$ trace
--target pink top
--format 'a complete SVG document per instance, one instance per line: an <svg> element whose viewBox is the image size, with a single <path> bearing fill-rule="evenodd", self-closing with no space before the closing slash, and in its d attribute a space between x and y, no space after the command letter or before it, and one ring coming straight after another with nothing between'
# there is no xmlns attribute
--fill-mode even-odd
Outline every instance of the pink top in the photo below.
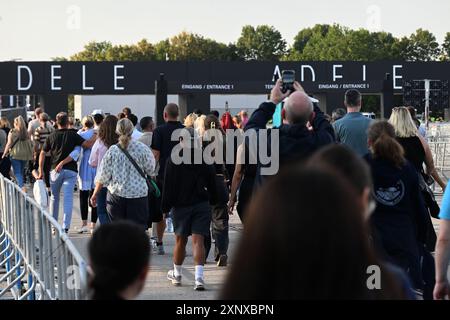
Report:
<svg viewBox="0 0 450 320"><path fill-rule="evenodd" d="M97 139L92 148L89 160L89 165L95 168L99 167L102 161L104 156L108 149L108 148L103 142L101 139Z"/></svg>

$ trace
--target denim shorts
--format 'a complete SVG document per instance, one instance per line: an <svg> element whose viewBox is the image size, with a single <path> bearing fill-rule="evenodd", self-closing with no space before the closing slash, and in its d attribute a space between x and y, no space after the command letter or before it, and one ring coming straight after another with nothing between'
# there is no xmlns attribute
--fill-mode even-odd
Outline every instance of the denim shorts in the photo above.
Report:
<svg viewBox="0 0 450 320"><path fill-rule="evenodd" d="M197 204L189 206L183 207L178 207L172 209L174 232L178 236L187 237L193 234L201 235L205 236L209 236L210 231L211 219L211 210L210 206L208 202L202 202Z"/></svg>

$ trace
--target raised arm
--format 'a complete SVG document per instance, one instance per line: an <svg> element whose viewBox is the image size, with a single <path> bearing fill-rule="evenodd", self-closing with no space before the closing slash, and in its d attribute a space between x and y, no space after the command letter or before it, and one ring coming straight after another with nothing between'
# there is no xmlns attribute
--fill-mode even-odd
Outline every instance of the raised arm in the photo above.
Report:
<svg viewBox="0 0 450 320"><path fill-rule="evenodd" d="M282 82L280 78L276 83L274 87L271 92L271 96L270 101L262 103L253 113L244 129L246 131L252 129L257 130L261 129L265 129L267 124L273 116L276 109L276 105L281 102L290 95L290 91L283 93L281 91Z"/></svg>

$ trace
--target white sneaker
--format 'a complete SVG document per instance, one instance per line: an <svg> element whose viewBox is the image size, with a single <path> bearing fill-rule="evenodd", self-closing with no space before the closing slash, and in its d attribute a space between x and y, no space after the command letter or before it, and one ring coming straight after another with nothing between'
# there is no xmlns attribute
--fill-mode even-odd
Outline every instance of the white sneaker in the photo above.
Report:
<svg viewBox="0 0 450 320"><path fill-rule="evenodd" d="M169 270L167 275L167 279L170 281L171 281L174 286L180 286L181 284L181 276L175 276L174 274L174 270Z"/></svg>
<svg viewBox="0 0 450 320"><path fill-rule="evenodd" d="M199 291L204 291L205 289L205 284L203 279L201 278L197 278L195 281L195 283L194 290Z"/></svg>
<svg viewBox="0 0 450 320"><path fill-rule="evenodd" d="M78 229L77 233L79 234L88 233L89 231L88 227L86 226L81 227L80 229Z"/></svg>

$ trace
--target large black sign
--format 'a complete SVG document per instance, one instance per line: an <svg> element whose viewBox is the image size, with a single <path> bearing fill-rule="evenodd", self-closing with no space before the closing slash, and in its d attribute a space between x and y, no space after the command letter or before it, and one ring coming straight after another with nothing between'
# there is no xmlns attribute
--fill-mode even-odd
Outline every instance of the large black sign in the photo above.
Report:
<svg viewBox="0 0 450 320"><path fill-rule="evenodd" d="M242 93L251 94L266 93L270 91L276 78L280 76L282 70L291 69L296 71L296 77L303 85L307 91L313 93L341 91L351 88L356 88L365 93L377 93L382 91L383 81L388 75L395 92L401 93L403 80L422 79L450 80L450 63L442 62L412 63L406 62L379 61L381 62L238 62L6 62L0 63L0 95L15 94L25 95L32 94L153 94L155 82L163 72L168 83L168 91L172 94L195 93L233 94Z"/></svg>

